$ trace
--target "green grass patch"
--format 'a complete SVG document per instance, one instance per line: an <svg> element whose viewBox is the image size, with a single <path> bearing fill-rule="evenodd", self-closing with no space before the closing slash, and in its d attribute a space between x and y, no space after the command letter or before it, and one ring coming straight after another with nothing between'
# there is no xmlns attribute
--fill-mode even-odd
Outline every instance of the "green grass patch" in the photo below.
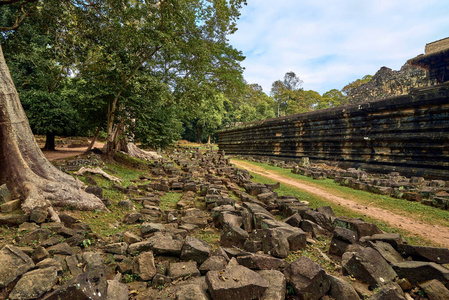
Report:
<svg viewBox="0 0 449 300"><path fill-rule="evenodd" d="M165 195L166 196L161 197L161 201L160 208L164 211L168 209L176 209L176 204L180 199L182 195L182 193L176 193L170 192Z"/></svg>
<svg viewBox="0 0 449 300"><path fill-rule="evenodd" d="M209 227L207 228L198 230L197 232L193 234L193 236L199 239L203 240L209 244L212 248L214 250L220 247L220 237L221 235L219 229L213 227Z"/></svg>
<svg viewBox="0 0 449 300"><path fill-rule="evenodd" d="M290 252L289 256L285 260L290 263L294 261L303 256L307 257L318 264L329 274L335 275L339 274L338 265L340 264L330 256L327 255L331 241L331 236L320 236L315 240L315 244L307 244L307 247L304 249Z"/></svg>

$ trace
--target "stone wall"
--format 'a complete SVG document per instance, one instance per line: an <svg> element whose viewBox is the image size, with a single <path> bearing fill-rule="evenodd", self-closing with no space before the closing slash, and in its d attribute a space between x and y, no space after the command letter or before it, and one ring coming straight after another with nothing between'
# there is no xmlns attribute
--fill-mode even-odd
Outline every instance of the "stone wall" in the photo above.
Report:
<svg viewBox="0 0 449 300"><path fill-rule="evenodd" d="M228 154L233 155L264 156L289 160L297 160L307 156L314 162L324 161L328 162L333 161L344 167L354 167L373 172L387 173L395 171L407 176L423 176L429 178L449 179L449 84L417 90L405 96L401 96L360 104L334 108L251 123L219 132L219 148Z"/></svg>
<svg viewBox="0 0 449 300"><path fill-rule="evenodd" d="M435 53L445 50L449 49L449 38L444 38L446 39L443 39L426 44L425 49L425 55Z"/></svg>
<svg viewBox="0 0 449 300"><path fill-rule="evenodd" d="M427 87L434 85L436 83L429 79L429 73L424 69L405 64L398 72L386 67L382 67L373 77L369 82L357 88L351 90L348 95L350 104L358 104L394 96L399 96L408 94L413 89Z"/></svg>

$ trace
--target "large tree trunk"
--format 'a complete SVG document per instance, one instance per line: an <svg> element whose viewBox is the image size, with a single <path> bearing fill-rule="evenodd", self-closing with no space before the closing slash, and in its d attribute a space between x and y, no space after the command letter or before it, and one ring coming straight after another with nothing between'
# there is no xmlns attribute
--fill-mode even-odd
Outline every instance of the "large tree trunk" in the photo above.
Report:
<svg viewBox="0 0 449 300"><path fill-rule="evenodd" d="M55 134L50 132L47 132L46 136L46 140L44 148L43 148L44 150L53 151L55 150Z"/></svg>
<svg viewBox="0 0 449 300"><path fill-rule="evenodd" d="M0 183L5 182L12 194L23 199L22 206L23 211L28 214L35 208L48 209L53 220L58 221L59 219L52 207L57 206L67 206L87 210L99 209L107 210L101 200L94 195L86 193L83 189L83 184L78 180L54 167L45 157L38 146L31 131L28 120L21 105L17 92L13 83L0 46L0 171Z"/></svg>

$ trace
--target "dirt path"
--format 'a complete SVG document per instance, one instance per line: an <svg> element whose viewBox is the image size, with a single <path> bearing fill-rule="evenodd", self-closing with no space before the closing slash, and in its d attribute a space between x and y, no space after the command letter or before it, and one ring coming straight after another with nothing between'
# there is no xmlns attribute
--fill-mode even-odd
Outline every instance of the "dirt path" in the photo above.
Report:
<svg viewBox="0 0 449 300"><path fill-rule="evenodd" d="M44 149L43 153L48 160L53 161L60 159L62 159L79 155L83 154L86 151L87 147L68 148L64 148L56 147L56 151L45 151ZM100 142L95 142L94 147L96 147L101 149L102 148L104 144Z"/></svg>
<svg viewBox="0 0 449 300"><path fill-rule="evenodd" d="M293 179L276 174L257 166L244 162L232 160L231 162L240 168L242 168L252 172L282 183L287 184L323 198L331 202L342 206L362 214L385 222L392 226L406 230L413 234L420 236L425 239L429 240L449 249L449 228L443 226L426 224L408 217L392 213L384 209L363 205L345 198L333 195L322 189L299 182Z"/></svg>

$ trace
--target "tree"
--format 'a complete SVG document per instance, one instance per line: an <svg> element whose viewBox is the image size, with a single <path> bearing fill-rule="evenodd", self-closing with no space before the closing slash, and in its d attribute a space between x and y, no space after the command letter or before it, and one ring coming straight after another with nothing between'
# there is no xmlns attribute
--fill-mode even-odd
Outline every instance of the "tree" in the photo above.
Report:
<svg viewBox="0 0 449 300"><path fill-rule="evenodd" d="M321 99L317 104L314 109L323 109L327 108L336 107L346 104L348 100L348 97L346 96L340 91L336 89L333 89L326 92L322 95Z"/></svg>
<svg viewBox="0 0 449 300"><path fill-rule="evenodd" d="M220 72L231 64L237 74L242 71L235 63L235 58L242 58L240 54L226 43L226 35L236 30L235 21L238 17L240 8L244 1L236 0L227 1L217 0L210 3L183 0L163 1L156 3L112 0L106 1L59 1L14 0L0 2L0 6L10 8L14 12L10 20L1 29L6 32L16 29L31 12L43 19L58 19L60 39L82 58L82 62L71 67L96 77L98 82L112 83L108 111L108 142L114 142L113 129L118 111L127 117L127 109L119 103L122 94L126 93L136 74L142 69L153 74L168 78L165 82L170 88L175 101L181 100L176 95L189 93L189 100L194 92L194 84L201 80L208 81L217 85L224 82ZM60 221L53 206L72 206L78 209L106 209L100 199L84 191L80 182L55 168L44 156L37 145L26 117L0 46L0 161L2 165L0 172L0 182L6 182L9 190L15 195L24 199L22 209L26 214L38 208L47 210L54 221Z"/></svg>
<svg viewBox="0 0 449 300"><path fill-rule="evenodd" d="M282 115L300 112L304 110L302 101L303 99L301 86L303 82L298 78L294 72L287 72L284 76L284 81L276 80L272 85L271 94L277 103L277 116L279 117ZM289 109L287 108L290 106L294 106Z"/></svg>
<svg viewBox="0 0 449 300"><path fill-rule="evenodd" d="M129 102L126 98L139 72L145 72L160 79L172 92L172 97L168 100L171 105L178 102L199 100L198 94L204 93L203 88L209 89L213 84L217 88L224 88L222 84L230 82L228 74L234 74L237 78L241 76L241 68L237 62L243 59L240 53L227 44L226 35L236 31L235 22L239 15L239 10L245 0L233 0L229 1L215 0L211 4L201 1L173 0L175 1L145 2L133 2L126 5L112 1L100 3L100 9L90 10L89 16L74 23L68 32L79 31L83 36L82 40L88 41L89 47L80 46L86 59L78 66L83 77L92 79L111 88L107 108L107 152L111 155L125 144L119 140L123 132L119 125L127 118Z"/></svg>
<svg viewBox="0 0 449 300"><path fill-rule="evenodd" d="M45 150L55 150L55 135L65 135L74 134L78 123L75 101L77 93L72 93L68 96L67 89L73 88L69 74L68 67L70 60L65 57L62 50L63 46L59 45L58 40L55 36L55 31L49 22L40 19L28 18L21 24L20 31L11 33L2 42L3 48L8 54L5 58L13 75L13 80L20 95L33 132L46 135Z"/></svg>

